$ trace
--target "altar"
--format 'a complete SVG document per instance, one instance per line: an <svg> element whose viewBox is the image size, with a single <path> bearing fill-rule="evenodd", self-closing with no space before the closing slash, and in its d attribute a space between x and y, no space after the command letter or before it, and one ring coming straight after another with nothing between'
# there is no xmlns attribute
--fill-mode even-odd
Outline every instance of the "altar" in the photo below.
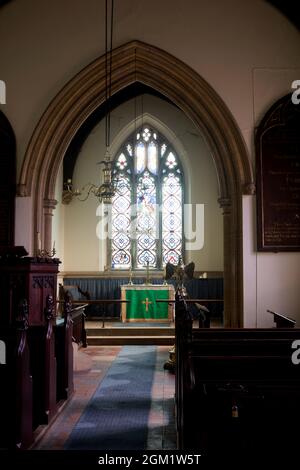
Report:
<svg viewBox="0 0 300 470"><path fill-rule="evenodd" d="M174 300L175 296L175 290L173 285L131 284L126 284L121 286L121 299L130 301L127 303L122 304L121 311L122 322L131 321L149 321L156 322L174 321L174 304L169 305L168 303L162 302L157 304L156 299Z"/></svg>

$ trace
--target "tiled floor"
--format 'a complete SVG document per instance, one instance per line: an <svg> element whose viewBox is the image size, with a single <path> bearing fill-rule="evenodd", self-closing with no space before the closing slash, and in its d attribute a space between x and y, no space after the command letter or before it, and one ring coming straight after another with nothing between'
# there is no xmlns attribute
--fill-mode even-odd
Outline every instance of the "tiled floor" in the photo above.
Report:
<svg viewBox="0 0 300 470"><path fill-rule="evenodd" d="M148 434L147 449L151 450L168 449L176 449L175 417L174 410L174 402L175 378L173 374L163 369L163 365L168 358L168 351L171 347L159 346L157 352L157 356L156 367L152 392L152 401L149 419L149 427Z"/></svg>
<svg viewBox="0 0 300 470"><path fill-rule="evenodd" d="M73 397L55 421L39 441L35 443L33 449L54 450L63 449L65 443L75 425L95 391L97 387L104 377L116 356L122 347L120 346L91 346L86 349L74 350L74 361L75 371L74 378L75 392ZM159 346L157 350L157 358L152 391L152 402L149 417L149 427L147 445L147 449L176 449L176 444L174 418L174 390L175 384L174 376L163 369L163 364L167 360L170 347L166 346Z"/></svg>

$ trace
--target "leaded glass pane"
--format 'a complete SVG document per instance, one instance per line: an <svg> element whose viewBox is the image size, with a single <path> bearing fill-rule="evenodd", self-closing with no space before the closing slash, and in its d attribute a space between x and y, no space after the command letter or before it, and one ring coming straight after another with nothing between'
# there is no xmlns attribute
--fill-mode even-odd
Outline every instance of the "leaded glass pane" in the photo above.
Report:
<svg viewBox="0 0 300 470"><path fill-rule="evenodd" d="M145 168L146 166L146 150L145 145L143 142L139 142L136 147L136 171L137 173L141 173Z"/></svg>
<svg viewBox="0 0 300 470"><path fill-rule="evenodd" d="M126 147L128 153L131 157L133 155L132 146L132 145L128 143Z"/></svg>
<svg viewBox="0 0 300 470"><path fill-rule="evenodd" d="M116 193L112 201L112 214L111 237L112 240L111 245L111 258L112 268L129 268L131 265L131 242L130 235L131 213L131 191L128 177L118 173L118 177L116 181L117 189Z"/></svg>
<svg viewBox="0 0 300 470"><path fill-rule="evenodd" d="M142 135L144 140L146 141L144 142L148 142L151 136L151 133L149 129L148 128L144 128Z"/></svg>
<svg viewBox="0 0 300 470"><path fill-rule="evenodd" d="M166 177L163 178L162 191L162 256L164 265L168 262L174 264L178 264L179 258L182 257L182 187L180 177L179 177L173 173L169 173Z"/></svg>
<svg viewBox="0 0 300 470"><path fill-rule="evenodd" d="M127 165L127 160L124 154L122 153L121 153L118 158L116 164L117 168L121 170L124 170Z"/></svg>
<svg viewBox="0 0 300 470"><path fill-rule="evenodd" d="M174 170L175 166L177 166L176 158L174 154L171 152L169 152L169 153L166 160L166 164L168 168L172 170L173 168Z"/></svg>
<svg viewBox="0 0 300 470"><path fill-rule="evenodd" d="M142 176L138 178L137 187L137 212L136 223L137 245L137 255L136 264L138 268L142 268L146 266L148 261L150 267L156 267L157 263L156 231L157 221L156 204L157 200L155 179L146 171Z"/></svg>
<svg viewBox="0 0 300 470"><path fill-rule="evenodd" d="M148 146L148 157L147 166L150 172L154 174L157 174L158 168L157 149L157 147L155 143L154 142L150 142L150 143Z"/></svg>

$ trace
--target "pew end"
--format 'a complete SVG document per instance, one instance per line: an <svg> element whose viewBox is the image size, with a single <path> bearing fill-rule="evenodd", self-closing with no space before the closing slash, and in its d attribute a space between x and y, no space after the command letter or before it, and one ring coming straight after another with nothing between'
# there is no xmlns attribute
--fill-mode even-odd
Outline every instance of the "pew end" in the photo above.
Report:
<svg viewBox="0 0 300 470"><path fill-rule="evenodd" d="M83 303L82 305L72 305L71 315L73 323L73 334L72 338L73 342L77 343L78 347L87 347L87 338L85 326L85 319L88 313L89 308L88 304ZM85 302L86 300L90 300L90 296L88 292L89 291L83 292L78 285L65 285L59 284L59 297L58 310L60 314L57 323L60 324L63 320L63 303L67 295L68 295L71 301L80 301Z"/></svg>
<svg viewBox="0 0 300 470"><path fill-rule="evenodd" d="M176 308L176 347L175 396L177 440L179 450L197 450L206 456L214 456L216 452L225 456L269 455L278 439L280 443L276 448L277 455L286 455L298 447L298 435L294 432L293 423L300 421L300 379L299 368L291 361L292 343L300 338L300 329L291 328L292 321L282 327L253 329L249 328L193 328L186 303L177 297Z"/></svg>

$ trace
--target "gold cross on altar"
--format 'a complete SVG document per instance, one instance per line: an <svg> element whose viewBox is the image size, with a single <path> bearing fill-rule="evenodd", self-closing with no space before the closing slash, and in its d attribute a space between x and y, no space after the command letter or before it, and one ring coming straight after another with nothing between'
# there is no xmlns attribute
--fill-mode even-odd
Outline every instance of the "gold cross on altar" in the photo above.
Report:
<svg viewBox="0 0 300 470"><path fill-rule="evenodd" d="M148 309L149 305L153 303L154 302L149 301L149 300L147 297L143 302L142 300L143 305L144 303L146 307L146 312L148 312Z"/></svg>

